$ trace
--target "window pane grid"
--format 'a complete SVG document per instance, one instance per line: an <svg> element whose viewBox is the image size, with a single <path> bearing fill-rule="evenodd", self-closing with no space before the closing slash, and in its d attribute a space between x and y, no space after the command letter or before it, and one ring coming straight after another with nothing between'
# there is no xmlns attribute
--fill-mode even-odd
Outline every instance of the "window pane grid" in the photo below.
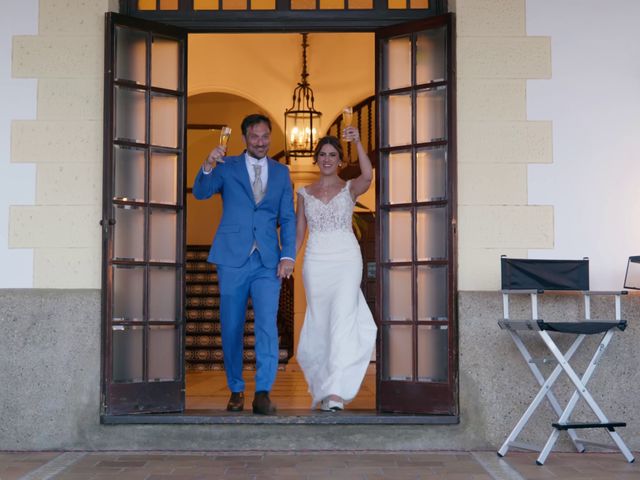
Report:
<svg viewBox="0 0 640 480"><path fill-rule="evenodd" d="M381 117L380 145L381 175L384 180L380 186L381 249L380 266L383 276L381 321L383 342L382 380L426 383L447 383L449 375L449 233L448 151L447 112L448 88L443 30L404 33L382 40L380 82L382 89L378 94ZM429 3L410 0L389 0L389 8L420 8ZM403 271L407 278L401 279L399 273Z"/></svg>

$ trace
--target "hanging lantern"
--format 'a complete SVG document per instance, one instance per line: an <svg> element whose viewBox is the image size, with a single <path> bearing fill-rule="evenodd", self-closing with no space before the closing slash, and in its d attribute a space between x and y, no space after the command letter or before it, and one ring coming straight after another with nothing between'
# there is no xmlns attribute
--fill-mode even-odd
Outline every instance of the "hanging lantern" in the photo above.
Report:
<svg viewBox="0 0 640 480"><path fill-rule="evenodd" d="M319 138L321 113L314 108L314 94L308 81L307 62L306 50L308 46L307 39L307 33L302 33L303 58L301 79L294 90L292 106L285 111L285 152L288 160L298 157L312 157Z"/></svg>

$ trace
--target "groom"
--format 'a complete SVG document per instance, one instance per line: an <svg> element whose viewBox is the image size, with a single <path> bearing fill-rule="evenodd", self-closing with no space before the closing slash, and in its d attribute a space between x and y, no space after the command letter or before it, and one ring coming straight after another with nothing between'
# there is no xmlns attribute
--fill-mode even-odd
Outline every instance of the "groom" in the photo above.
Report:
<svg viewBox="0 0 640 480"><path fill-rule="evenodd" d="M227 407L227 411L242 411L244 407L243 348L245 317L248 297L251 296L255 315L256 391L252 405L254 414L275 414L275 407L271 402L269 395L277 370L279 351L277 325L277 316L281 279L290 276L294 268L296 227L292 187L288 168L267 156L271 138L271 122L265 115L251 114L242 121L241 128L246 150L241 155L225 157L225 147L219 146L212 150L196 177L192 192L197 199L206 199L217 193L222 194L223 212L207 261L216 264L220 291L220 315L224 364L228 384L231 394Z"/></svg>

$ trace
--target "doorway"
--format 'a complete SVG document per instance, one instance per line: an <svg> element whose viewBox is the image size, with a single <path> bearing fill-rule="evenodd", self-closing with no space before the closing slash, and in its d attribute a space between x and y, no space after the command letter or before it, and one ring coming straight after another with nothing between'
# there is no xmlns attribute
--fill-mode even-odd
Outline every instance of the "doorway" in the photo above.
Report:
<svg viewBox="0 0 640 480"><path fill-rule="evenodd" d="M185 342L186 408L191 411L224 411L228 397L222 360L215 267L204 262L221 214L221 202L217 195L206 201L195 201L189 188L206 155L217 145L221 126L227 125L232 128L228 154L238 154L244 149L239 125L246 114L260 112L272 119L272 138L270 155L284 163L284 111L288 106L302 65L300 34L189 34L187 145L187 224L186 228L187 268L185 280L187 318ZM337 134L337 121L345 105L357 106L355 120L362 131L363 144L373 149L375 143L371 133L375 130L372 101L374 90L374 35L370 33L345 34L309 33L308 70L317 108L323 113L320 134ZM280 363L275 385L271 395L281 414L308 412L311 401L303 375L296 361L295 352L306 306L302 277L303 250L300 251L291 285L283 285L283 297L293 292L291 324L279 314L280 348ZM362 237L364 264L375 267L375 184L359 200L357 234ZM374 356L359 395L347 407L352 411L375 412L375 360ZM295 191L316 180L319 172L309 159L293 159L288 162ZM254 357L253 352L252 311L249 304L245 337L245 376L248 400L253 396ZM348 167L342 170L346 179L359 173L355 151L344 144ZM372 310L376 304L372 276L363 286ZM211 52L216 52L216 64L235 66L217 71L210 66ZM281 310L286 309L287 299L281 299ZM274 58L268 58L271 52L279 52ZM344 50L341 56L334 53L340 49Z"/></svg>
<svg viewBox="0 0 640 480"><path fill-rule="evenodd" d="M185 412L185 274L187 157L187 93L216 92L220 88L204 88L187 80L187 50L189 30L115 14L107 14L106 38L104 186L103 219L103 405L104 418L135 413ZM375 71L376 192L374 196L376 263L365 270L375 278L375 317L379 327L376 361L376 412L442 416L435 423L457 421L456 225L455 102L455 36L451 14L375 29L374 69L365 71L368 81L358 82L338 68L330 78L328 91L338 96L334 108L321 107L326 116L358 101L345 101L339 82L347 79L356 86L372 81L370 72ZM287 101L268 92L258 97L255 92L269 83L248 73L241 77L235 49L206 50L208 64L225 65L235 84L226 92L248 99L276 120ZM290 90L296 68L287 56L280 69L264 70ZM311 165L300 162L290 165L300 184L312 182ZM280 48L262 49L264 43L266 35L250 65L262 67L272 52L283 53ZM234 46L264 34L232 34ZM336 46L319 67L334 65ZM252 88L243 93L236 90L244 82L250 81ZM318 83L311 70L311 83L320 91ZM227 54L226 63L218 61L221 54Z"/></svg>

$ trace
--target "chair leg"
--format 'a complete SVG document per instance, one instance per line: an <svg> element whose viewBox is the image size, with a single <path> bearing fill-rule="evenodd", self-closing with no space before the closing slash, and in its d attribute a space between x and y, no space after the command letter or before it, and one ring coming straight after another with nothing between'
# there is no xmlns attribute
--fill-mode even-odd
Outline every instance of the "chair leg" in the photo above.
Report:
<svg viewBox="0 0 640 480"><path fill-rule="evenodd" d="M546 331L540 331L539 334L572 382L576 388L570 400L560 418L558 423L563 423L567 422L577 403L580 396L584 399L601 423L609 423L608 419L597 403L593 398L587 389L586 385L596 368L599 360L606 349L613 335L613 329L607 332L600 343L586 371L581 379L576 373ZM633 462L634 458L619 434L615 431L607 430L610 436L620 451L628 462ZM550 446L544 457L542 451L537 462L542 465L556 440L560 431L554 430L546 443ZM546 444L543 453L547 446Z"/></svg>
<svg viewBox="0 0 640 480"><path fill-rule="evenodd" d="M552 432L536 460L536 465L543 465L552 449L559 436L560 431L554 428Z"/></svg>
<svg viewBox="0 0 640 480"><path fill-rule="evenodd" d="M510 444L514 442L534 412L545 397L546 397L554 411L559 416L564 412L551 389L553 384L561 373L562 369L559 365L555 367L553 371L546 380L539 369L532 360L532 357L521 338L514 332L510 331L511 336L524 358L532 373L541 387L538 393L498 451L498 455L502 457L508 452ZM585 337L585 335L578 336L566 353L565 356L570 359L577 350ZM577 451L584 452L584 446L580 443L574 430L568 430L568 433Z"/></svg>

